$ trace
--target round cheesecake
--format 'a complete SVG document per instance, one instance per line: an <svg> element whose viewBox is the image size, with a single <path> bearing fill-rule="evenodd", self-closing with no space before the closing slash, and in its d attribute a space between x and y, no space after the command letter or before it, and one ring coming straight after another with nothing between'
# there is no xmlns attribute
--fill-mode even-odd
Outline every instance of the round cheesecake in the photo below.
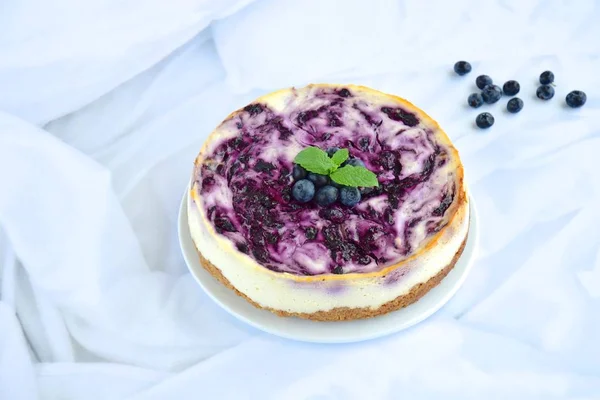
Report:
<svg viewBox="0 0 600 400"><path fill-rule="evenodd" d="M310 85L303 88L284 89L267 95L228 116L208 138L195 161L188 202L189 228L203 267L224 285L254 305L282 316L293 316L323 321L368 318L395 310L415 302L443 279L454 266L464 248L469 229L469 206L458 152L438 124L422 111L407 101L366 87L350 85ZM346 206L339 202L321 207L314 201L298 202L293 194L295 157L307 147L348 149L351 159L357 159L377 177L378 186L357 188L361 195L358 204Z"/></svg>

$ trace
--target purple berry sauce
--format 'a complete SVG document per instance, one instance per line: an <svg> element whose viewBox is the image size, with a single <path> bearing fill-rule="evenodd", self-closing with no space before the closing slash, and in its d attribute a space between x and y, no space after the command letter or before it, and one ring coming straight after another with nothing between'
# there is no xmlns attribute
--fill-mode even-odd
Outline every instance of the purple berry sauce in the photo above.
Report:
<svg viewBox="0 0 600 400"><path fill-rule="evenodd" d="M354 92L351 88L311 87L291 91L283 100L272 104L251 104L235 113L218 128L218 137L210 142L205 157L194 174L200 190L201 206L218 233L230 239L240 251L247 254L269 270L300 275L308 275L373 272L406 258L425 241L448 223L446 212L455 198L455 172L447 163L449 148L437 141L432 128L421 123L417 115L390 100ZM354 207L346 207L338 203L324 209L311 202L302 204L291 197L293 157L306 146L347 148L351 156L363 161L367 168L378 175L379 187L361 189L362 201Z"/></svg>

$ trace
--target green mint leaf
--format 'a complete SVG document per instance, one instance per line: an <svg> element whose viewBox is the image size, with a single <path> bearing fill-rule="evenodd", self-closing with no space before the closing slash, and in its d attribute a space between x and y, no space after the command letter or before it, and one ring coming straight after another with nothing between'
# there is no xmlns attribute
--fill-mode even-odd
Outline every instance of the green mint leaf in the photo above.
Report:
<svg viewBox="0 0 600 400"><path fill-rule="evenodd" d="M348 149L339 149L341 150L337 150L331 158L334 163L339 167L342 163L348 159L349 155L349 153Z"/></svg>
<svg viewBox="0 0 600 400"><path fill-rule="evenodd" d="M337 168L337 165L328 156L326 152L316 147L311 146L304 149L296 155L294 162L300 165L307 170L314 173L325 175L327 175Z"/></svg>
<svg viewBox="0 0 600 400"><path fill-rule="evenodd" d="M330 176L333 181L341 185L353 187L368 187L379 186L376 174L361 166L355 166L347 165L334 171Z"/></svg>

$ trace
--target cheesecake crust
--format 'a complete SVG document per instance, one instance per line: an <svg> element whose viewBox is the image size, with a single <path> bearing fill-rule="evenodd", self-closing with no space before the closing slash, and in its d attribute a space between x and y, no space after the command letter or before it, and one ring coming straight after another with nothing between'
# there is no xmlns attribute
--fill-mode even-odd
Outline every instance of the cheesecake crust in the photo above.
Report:
<svg viewBox="0 0 600 400"><path fill-rule="evenodd" d="M399 296L375 309L367 307L361 308L338 307L330 310L311 313L303 313L289 312L261 306L246 295L235 288L216 266L215 266L203 256L201 252L196 249L202 267L221 283L257 308L266 310L282 317L296 317L304 319L319 321L336 321L366 319L389 313L408 306L416 302L443 280L454 267L464 250L468 237L468 232L459 249L455 254L450 263L434 276L425 282L419 284L412 287L409 293Z"/></svg>

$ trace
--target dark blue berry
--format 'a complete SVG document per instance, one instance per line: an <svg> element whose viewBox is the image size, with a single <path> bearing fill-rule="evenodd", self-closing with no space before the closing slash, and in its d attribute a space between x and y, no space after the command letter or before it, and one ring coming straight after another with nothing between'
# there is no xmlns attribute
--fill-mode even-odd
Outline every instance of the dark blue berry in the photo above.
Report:
<svg viewBox="0 0 600 400"><path fill-rule="evenodd" d="M296 182L293 187L292 191L292 195L296 201L303 203L308 202L312 200L315 194L315 188L314 183L306 179L301 179Z"/></svg>
<svg viewBox="0 0 600 400"><path fill-rule="evenodd" d="M536 92L536 96L540 99L544 100L548 100L554 97L555 92L554 88L550 85L546 84L546 85L539 86Z"/></svg>
<svg viewBox="0 0 600 400"><path fill-rule="evenodd" d="M338 195L339 191L335 186L328 185L319 189L315 195L315 199L316 203L320 206L327 206L332 204L338 199Z"/></svg>
<svg viewBox="0 0 600 400"><path fill-rule="evenodd" d="M248 112L252 116L259 114L263 112L263 109L261 105L259 104L249 104L251 105L247 105L244 109L244 111Z"/></svg>
<svg viewBox="0 0 600 400"><path fill-rule="evenodd" d="M331 157L341 148L337 147L331 147L327 149L326 152L329 157Z"/></svg>
<svg viewBox="0 0 600 400"><path fill-rule="evenodd" d="M306 178L307 174L307 171L301 166L297 164L295 164L292 171L292 176L295 181Z"/></svg>
<svg viewBox="0 0 600 400"><path fill-rule="evenodd" d="M344 186L336 182L332 179L330 179L329 185L336 187L336 188L340 189Z"/></svg>
<svg viewBox="0 0 600 400"><path fill-rule="evenodd" d="M476 108L480 107L483 103L483 99L480 93L472 93L468 98L468 103L470 107Z"/></svg>
<svg viewBox="0 0 600 400"><path fill-rule="evenodd" d="M310 172L312 173L308 173L307 179L311 181L314 185L314 186L318 188L327 185L330 181L329 177L328 176L314 173Z"/></svg>
<svg viewBox="0 0 600 400"><path fill-rule="evenodd" d="M496 85L488 85L483 88L482 93L482 97L485 103L490 104L492 104L498 101L502 96L502 91L500 87Z"/></svg>
<svg viewBox="0 0 600 400"><path fill-rule="evenodd" d="M349 90L345 88L342 88L338 93L339 96L346 98L351 96L351 94Z"/></svg>
<svg viewBox="0 0 600 400"><path fill-rule="evenodd" d="M215 218L214 222L217 232L221 233L221 232L225 231L230 232L236 232L237 230L229 219L229 218L222 216Z"/></svg>
<svg viewBox="0 0 600 400"><path fill-rule="evenodd" d="M351 207L359 203L361 199L361 195L359 190L355 187L342 187L340 190L340 202L344 205Z"/></svg>
<svg viewBox="0 0 600 400"><path fill-rule="evenodd" d="M483 89L488 85L492 85L493 83L492 79L489 76L485 75L481 75L476 78L476 84L479 89Z"/></svg>
<svg viewBox="0 0 600 400"><path fill-rule="evenodd" d="M353 159L348 160L346 164L349 165L357 167L366 167L365 163L361 160L356 158L351 158Z"/></svg>
<svg viewBox="0 0 600 400"><path fill-rule="evenodd" d="M465 61L459 61L454 64L454 72L461 76L466 74L470 72L472 68L470 64L471 63L469 63Z"/></svg>
<svg viewBox="0 0 600 400"><path fill-rule="evenodd" d="M331 221L335 223L341 223L344 221L345 217L344 213L339 209L335 208L325 208L319 212L319 216L320 216Z"/></svg>
<svg viewBox="0 0 600 400"><path fill-rule="evenodd" d="M317 229L313 227L307 227L305 230L305 237L309 240L314 240L317 236Z"/></svg>
<svg viewBox="0 0 600 400"><path fill-rule="evenodd" d="M520 98L516 97L511 99L510 99L507 104L507 110L511 113L517 113L522 109L524 104L522 100Z"/></svg>
<svg viewBox="0 0 600 400"><path fill-rule="evenodd" d="M546 85L550 84L554 82L554 74L550 71L544 71L540 76L539 80L542 85Z"/></svg>
<svg viewBox="0 0 600 400"><path fill-rule="evenodd" d="M401 121L408 126L413 127L419 124L419 120L416 115L401 108L382 107L381 110L384 113L391 119L395 121Z"/></svg>
<svg viewBox="0 0 600 400"><path fill-rule="evenodd" d="M332 270L333 274L343 274L343 267L341 266L337 266Z"/></svg>
<svg viewBox="0 0 600 400"><path fill-rule="evenodd" d="M256 164L254 168L255 171L260 172L269 172L277 168L271 163L259 159Z"/></svg>
<svg viewBox="0 0 600 400"><path fill-rule="evenodd" d="M487 112L486 112L479 114L476 118L476 124L479 128L486 129L490 127L494 124L495 119L494 119L493 115Z"/></svg>
<svg viewBox="0 0 600 400"><path fill-rule="evenodd" d="M513 96L519 93L520 89L520 84L516 81L514 80L510 80L503 84L503 90L504 94L509 96Z"/></svg>
<svg viewBox="0 0 600 400"><path fill-rule="evenodd" d="M566 97L566 102L569 107L576 108L583 106L586 102L587 98L586 94L582 91L578 90L574 90L569 93Z"/></svg>
<svg viewBox="0 0 600 400"><path fill-rule="evenodd" d="M364 255L359 258L358 262L363 265L367 265L371 262L371 258L368 256Z"/></svg>

